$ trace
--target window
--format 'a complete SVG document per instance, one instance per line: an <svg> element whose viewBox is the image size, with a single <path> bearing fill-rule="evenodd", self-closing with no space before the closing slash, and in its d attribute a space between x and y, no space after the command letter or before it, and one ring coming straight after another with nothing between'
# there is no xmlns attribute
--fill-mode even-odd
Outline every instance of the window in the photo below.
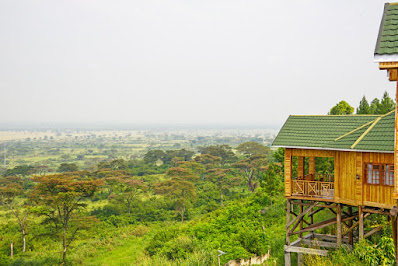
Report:
<svg viewBox="0 0 398 266"><path fill-rule="evenodd" d="M377 164L367 163L366 165L365 163L365 168L366 182L369 184L374 184L379 185L377 184L387 185L391 186L394 185L394 165L384 164Z"/></svg>
<svg viewBox="0 0 398 266"><path fill-rule="evenodd" d="M392 185L390 186L394 185L394 165L386 165L385 176L383 184L386 185Z"/></svg>

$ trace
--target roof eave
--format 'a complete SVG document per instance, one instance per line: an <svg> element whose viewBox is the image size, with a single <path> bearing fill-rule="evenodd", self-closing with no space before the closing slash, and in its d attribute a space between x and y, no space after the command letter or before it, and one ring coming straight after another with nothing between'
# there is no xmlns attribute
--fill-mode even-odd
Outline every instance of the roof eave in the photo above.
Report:
<svg viewBox="0 0 398 266"><path fill-rule="evenodd" d="M279 148L287 148L302 149L321 150L341 151L346 151L365 152L384 153L394 153L394 151L388 151L374 150L370 150L352 149L344 149L332 148L314 147L293 146L282 145L272 145L272 147Z"/></svg>
<svg viewBox="0 0 398 266"><path fill-rule="evenodd" d="M375 63L390 62L398 62L398 54L375 54L374 57L374 61Z"/></svg>

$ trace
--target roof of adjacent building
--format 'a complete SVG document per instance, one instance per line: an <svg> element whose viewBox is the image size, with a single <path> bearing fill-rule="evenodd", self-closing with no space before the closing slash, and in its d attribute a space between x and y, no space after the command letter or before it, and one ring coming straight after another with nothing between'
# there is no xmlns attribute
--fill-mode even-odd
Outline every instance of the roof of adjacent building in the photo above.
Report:
<svg viewBox="0 0 398 266"><path fill-rule="evenodd" d="M388 57L391 57L391 55L396 54L398 55L398 3L385 3L384 10L382 20L380 25L378 37L376 45L375 52L374 51L376 62L378 58L384 57L387 60L380 60L383 61L388 61ZM391 61L395 60L390 60Z"/></svg>
<svg viewBox="0 0 398 266"><path fill-rule="evenodd" d="M304 148L330 150L370 151L379 152L394 152L394 138L395 112L393 111L383 115L325 115L315 116L293 115L289 117L273 142L273 146L297 148Z"/></svg>

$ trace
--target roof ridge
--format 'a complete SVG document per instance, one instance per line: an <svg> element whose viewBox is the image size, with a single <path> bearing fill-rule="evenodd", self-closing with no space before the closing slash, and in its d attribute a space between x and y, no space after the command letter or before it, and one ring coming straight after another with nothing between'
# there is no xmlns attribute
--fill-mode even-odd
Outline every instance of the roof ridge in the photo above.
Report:
<svg viewBox="0 0 398 266"><path fill-rule="evenodd" d="M380 116L380 117L376 119L372 125L370 125L370 127L358 138L350 148L353 149L370 131L384 116Z"/></svg>
<svg viewBox="0 0 398 266"><path fill-rule="evenodd" d="M365 130L366 134L360 137L358 142L372 129L375 124L383 118L388 115L396 111L394 110L382 115L378 115L378 118L367 123L339 137L334 140L335 141L337 141L359 130L373 123L367 131L366 132ZM357 144L357 142L355 142L353 146L355 147Z"/></svg>

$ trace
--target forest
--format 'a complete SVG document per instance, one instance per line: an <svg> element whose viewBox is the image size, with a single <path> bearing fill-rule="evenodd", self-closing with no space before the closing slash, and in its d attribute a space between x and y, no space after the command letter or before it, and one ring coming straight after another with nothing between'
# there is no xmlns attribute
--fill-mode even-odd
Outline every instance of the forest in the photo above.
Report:
<svg viewBox="0 0 398 266"><path fill-rule="evenodd" d="M218 265L218 258L223 266L231 261L270 254L264 265L284 265L285 228L286 220L283 177L284 167L284 149L271 148L273 135L268 132L245 134L211 134L205 136L183 133L176 134L122 133L99 133L63 132L53 133L44 132L41 137L29 137L5 142L4 161L6 167L1 171L0 184L0 265ZM384 226L381 232L357 244L352 251L341 248L330 252L328 257L304 256L304 265L394 265L395 253L389 221L383 216L365 220L369 226ZM377 112L387 112L396 105L385 93L381 101L373 103ZM331 109L330 114L352 114L354 109L343 101ZM329 162L325 161L317 163L319 170L330 171ZM321 233L335 234L336 227L323 228ZM356 113L361 113L366 107L364 96ZM314 220L324 220L323 213L314 215Z"/></svg>

